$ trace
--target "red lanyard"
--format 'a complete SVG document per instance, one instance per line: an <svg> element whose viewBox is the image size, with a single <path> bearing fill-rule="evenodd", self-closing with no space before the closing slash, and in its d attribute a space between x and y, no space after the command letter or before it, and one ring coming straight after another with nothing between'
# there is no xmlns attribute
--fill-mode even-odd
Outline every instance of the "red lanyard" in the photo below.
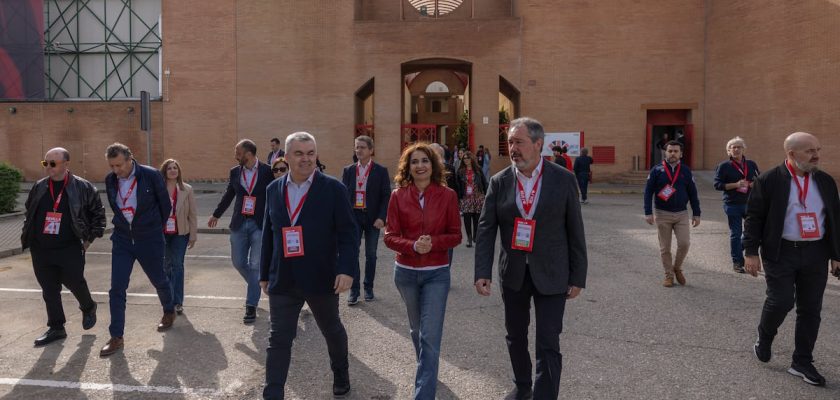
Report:
<svg viewBox="0 0 840 400"><path fill-rule="evenodd" d="M175 216L174 215L176 214L177 196L177 187L176 187L172 195L171 200L172 206L172 210L171 215Z"/></svg>
<svg viewBox="0 0 840 400"><path fill-rule="evenodd" d="M294 226L296 218L299 214L306 199L308 195L308 188L306 193L302 196L294 212L291 211L291 207L288 194L288 186L284 189L285 203L289 216L293 227Z"/></svg>
<svg viewBox="0 0 840 400"><path fill-rule="evenodd" d="M679 177L679 176L681 169L681 163L678 163L678 165L676 169L675 173L672 177L670 170L670 166L666 163L668 162L663 161L663 165L667 176L669 178L670 184L673 187Z"/></svg>
<svg viewBox="0 0 840 400"><path fill-rule="evenodd" d="M472 170L467 170L466 173L467 181L468 185L473 185L474 179L474 171Z"/></svg>
<svg viewBox="0 0 840 400"><path fill-rule="evenodd" d="M792 178L796 184L798 191L798 195L799 201L802 206L807 209L806 201L807 193L809 189L809 184L810 176L808 172L804 173L804 188L800 184L798 179L793 168L787 160L785 162L786 166L791 174Z"/></svg>
<svg viewBox="0 0 840 400"><path fill-rule="evenodd" d="M536 199L536 194L540 183L543 170L541 169L536 181L534 185L526 202L525 193L524 195L525 190L521 182L517 176L518 194L522 204L523 209L526 215L524 217L527 219L530 214L531 209Z"/></svg>
<svg viewBox="0 0 840 400"><path fill-rule="evenodd" d="M256 164L255 167L254 173L252 177L251 183L249 185L245 174L245 169L247 169L243 166L242 165L241 170L242 180L247 184L248 184L247 192L250 197L257 179L258 171L258 164Z"/></svg>
<svg viewBox="0 0 840 400"><path fill-rule="evenodd" d="M57 212L57 210L64 192L67 186L69 178L69 171L64 174L66 174L61 192L59 193L58 198L55 197L53 183L52 179L49 180L49 187L52 198L54 202L53 208L53 212Z"/></svg>
<svg viewBox="0 0 840 400"><path fill-rule="evenodd" d="M743 168L741 167L739 163L735 162L735 160L730 161L735 167L738 171L742 173L745 179L748 179L748 165L746 160L744 157L743 162Z"/></svg>
<svg viewBox="0 0 840 400"><path fill-rule="evenodd" d="M124 196L120 193L119 192L120 187L119 189L118 187L118 193L122 201L123 207L124 209L127 205L126 202L127 202L136 186L137 182L137 178L135 177L125 196Z"/></svg>
<svg viewBox="0 0 840 400"><path fill-rule="evenodd" d="M356 179L359 189L361 189L366 182L370 173L372 169L372 160L368 162L368 164L367 169L365 173L364 177L361 181L359 178L360 174L360 163L357 163L356 168Z"/></svg>

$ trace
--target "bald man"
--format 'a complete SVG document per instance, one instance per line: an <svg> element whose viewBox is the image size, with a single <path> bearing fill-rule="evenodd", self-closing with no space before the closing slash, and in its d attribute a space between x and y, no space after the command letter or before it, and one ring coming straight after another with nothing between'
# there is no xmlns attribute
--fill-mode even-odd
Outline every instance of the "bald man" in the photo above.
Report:
<svg viewBox="0 0 840 400"><path fill-rule="evenodd" d="M66 286L78 300L82 314L82 326L86 331L96 324L96 304L92 299L88 286L84 277L85 251L93 240L103 236L106 222L105 211L95 187L88 181L70 173L70 154L65 148L54 148L47 152L42 163L47 176L34 184L25 203L26 215L21 237L22 249L30 248L35 275L42 290L42 295L46 305L48 330L34 341L36 348L67 337L64 325L66 321L61 299L62 285Z"/></svg>
<svg viewBox="0 0 840 400"><path fill-rule="evenodd" d="M840 273L840 201L836 184L831 176L819 170L820 143L815 136L801 131L788 136L784 143L786 158L784 163L760 175L756 180L749 196L742 244L745 252L745 269L751 276L757 276L763 265L767 287L767 294L758 328L758 337L753 349L760 362L769 362L772 355L771 348L774 337L789 311L796 305L795 348L788 372L813 385L824 386L826 382L813 365L813 351L819 330L822 301L829 269L834 274Z"/></svg>

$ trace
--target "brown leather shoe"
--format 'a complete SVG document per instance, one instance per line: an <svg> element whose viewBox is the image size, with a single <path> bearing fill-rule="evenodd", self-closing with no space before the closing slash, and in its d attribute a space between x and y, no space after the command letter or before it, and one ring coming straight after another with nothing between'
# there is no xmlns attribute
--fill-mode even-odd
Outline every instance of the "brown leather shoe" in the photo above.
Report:
<svg viewBox="0 0 840 400"><path fill-rule="evenodd" d="M123 348L124 344L124 341L122 337L111 337L107 343L100 351L100 357L106 357L111 355L115 353L119 350Z"/></svg>
<svg viewBox="0 0 840 400"><path fill-rule="evenodd" d="M683 286L686 284L686 280L681 269L675 269L674 273L677 283L678 283Z"/></svg>
<svg viewBox="0 0 840 400"><path fill-rule="evenodd" d="M669 273L666 273L662 284L663 284L664 287L672 287L674 283L673 275Z"/></svg>
<svg viewBox="0 0 840 400"><path fill-rule="evenodd" d="M173 312L164 313L159 324L158 323L157 330L158 332L162 332L167 330L171 328L173 324L177 314L173 311Z"/></svg>

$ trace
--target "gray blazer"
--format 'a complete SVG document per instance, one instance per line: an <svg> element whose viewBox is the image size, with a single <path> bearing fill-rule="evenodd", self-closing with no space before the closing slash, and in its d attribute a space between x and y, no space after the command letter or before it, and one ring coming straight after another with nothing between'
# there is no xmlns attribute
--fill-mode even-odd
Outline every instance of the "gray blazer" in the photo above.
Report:
<svg viewBox="0 0 840 400"><path fill-rule="evenodd" d="M526 268L526 257L533 283L539 294L550 295L567 293L569 285L585 288L587 269L587 256L583 222L578 196L578 186L574 175L569 171L551 162L545 161L540 193L534 216L536 226L533 250L530 254L524 251L511 249L514 219L522 216L515 202L516 188L514 167L509 167L495 175L490 181L479 223L475 253L475 279L491 279L496 240L496 231L500 230L502 247L499 255L499 274L501 286L518 291L523 284Z"/></svg>

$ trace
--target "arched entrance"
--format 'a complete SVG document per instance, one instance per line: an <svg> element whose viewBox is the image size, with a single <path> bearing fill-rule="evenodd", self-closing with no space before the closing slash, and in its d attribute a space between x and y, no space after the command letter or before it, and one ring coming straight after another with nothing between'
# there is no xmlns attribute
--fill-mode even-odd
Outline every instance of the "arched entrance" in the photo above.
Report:
<svg viewBox="0 0 840 400"><path fill-rule="evenodd" d="M461 147L472 148L472 126L470 118L470 85L472 65L464 61L448 59L423 59L402 64L403 93L401 137L401 149L417 141L425 141L439 143L451 150Z"/></svg>

